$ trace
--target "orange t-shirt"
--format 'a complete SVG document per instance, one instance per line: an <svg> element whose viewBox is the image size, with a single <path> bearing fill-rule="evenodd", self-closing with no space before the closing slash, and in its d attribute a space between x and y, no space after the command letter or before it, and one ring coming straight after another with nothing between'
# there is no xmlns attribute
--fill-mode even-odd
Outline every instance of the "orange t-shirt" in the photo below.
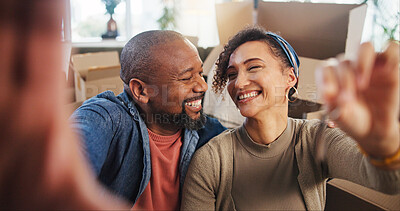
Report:
<svg viewBox="0 0 400 211"><path fill-rule="evenodd" d="M180 149L182 144L181 140L182 134L182 129L175 134L170 136L163 136L153 133L148 128L150 146L151 160L151 175L149 183L140 197L132 208L132 210L179 210L180 205L179 192L179 165Z"/></svg>

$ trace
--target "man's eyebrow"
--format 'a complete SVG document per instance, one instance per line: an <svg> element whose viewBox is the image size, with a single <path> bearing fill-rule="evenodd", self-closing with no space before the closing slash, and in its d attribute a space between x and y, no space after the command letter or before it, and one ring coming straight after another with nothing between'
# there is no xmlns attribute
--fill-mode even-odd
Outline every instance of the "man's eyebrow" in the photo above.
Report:
<svg viewBox="0 0 400 211"><path fill-rule="evenodd" d="M185 74L185 73L193 71L194 68L192 67L189 68L184 70L180 73L179 72L179 76Z"/></svg>
<svg viewBox="0 0 400 211"><path fill-rule="evenodd" d="M180 73L179 72L179 76L185 74L185 73L193 71L195 69L192 67L189 68L184 70ZM203 62L201 65L201 68L203 68Z"/></svg>

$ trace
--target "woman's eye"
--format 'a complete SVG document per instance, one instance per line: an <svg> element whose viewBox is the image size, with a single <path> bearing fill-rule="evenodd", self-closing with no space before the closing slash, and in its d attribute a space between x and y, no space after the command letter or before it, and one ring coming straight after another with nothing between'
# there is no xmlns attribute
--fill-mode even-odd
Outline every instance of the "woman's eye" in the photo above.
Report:
<svg viewBox="0 0 400 211"><path fill-rule="evenodd" d="M249 70L253 70L258 69L263 67L260 66L252 66L247 69Z"/></svg>
<svg viewBox="0 0 400 211"><path fill-rule="evenodd" d="M228 80L232 80L236 78L237 74L235 73L231 73L227 74L227 76Z"/></svg>

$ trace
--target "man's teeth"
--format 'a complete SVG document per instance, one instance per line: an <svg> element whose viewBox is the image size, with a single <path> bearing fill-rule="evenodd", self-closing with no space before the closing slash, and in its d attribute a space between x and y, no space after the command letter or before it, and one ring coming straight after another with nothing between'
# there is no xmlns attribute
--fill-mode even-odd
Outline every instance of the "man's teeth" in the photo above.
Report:
<svg viewBox="0 0 400 211"><path fill-rule="evenodd" d="M252 93L242 94L244 95L239 95L238 99L239 97L239 101L240 100L248 98L257 96L259 94L256 92L250 92Z"/></svg>
<svg viewBox="0 0 400 211"><path fill-rule="evenodd" d="M190 106L195 107L199 107L201 104L202 100L197 100L195 101L187 102L184 104Z"/></svg>

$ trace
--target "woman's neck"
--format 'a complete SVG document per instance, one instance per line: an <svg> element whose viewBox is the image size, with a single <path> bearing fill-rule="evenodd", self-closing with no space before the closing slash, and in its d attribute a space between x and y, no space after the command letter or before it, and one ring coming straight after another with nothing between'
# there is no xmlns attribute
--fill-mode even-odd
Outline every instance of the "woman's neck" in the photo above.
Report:
<svg viewBox="0 0 400 211"><path fill-rule="evenodd" d="M254 141L260 144L268 144L274 141L283 133L287 126L288 113L287 108L283 110L272 112L270 111L266 111L261 114L256 115L255 117L247 118L245 119L244 126L246 130L252 139Z"/></svg>

